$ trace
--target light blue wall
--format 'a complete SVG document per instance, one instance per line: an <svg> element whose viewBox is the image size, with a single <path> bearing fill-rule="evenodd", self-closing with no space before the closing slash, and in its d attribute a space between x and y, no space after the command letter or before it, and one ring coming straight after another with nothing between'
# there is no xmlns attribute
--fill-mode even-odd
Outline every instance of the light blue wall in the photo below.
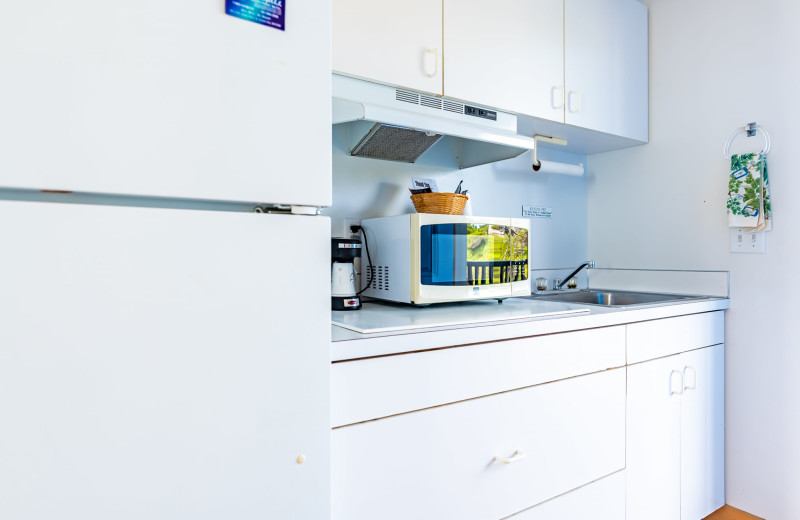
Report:
<svg viewBox="0 0 800 520"><path fill-rule="evenodd" d="M410 164L350 157L346 127L334 126L332 155L333 167L333 206L323 210L323 214L331 216L334 220L344 218L369 218L414 212L407 190L411 176L436 178L441 191L452 191L462 179L464 188L470 191L474 215L505 217L520 217L522 204L553 208L553 217L549 219L532 219L531 269L562 269L569 269L587 258L587 177L574 177L533 173L530 164L530 152L516 158L459 171L448 145L431 148L416 164ZM0 199L47 201L52 202L230 211L252 211L254 204L78 193L66 194L44 193L34 190L0 189ZM587 165L587 157L542 147L539 153L540 159ZM556 273L544 272L551 279ZM298 159L298 167L302 167L302 161Z"/></svg>
<svg viewBox="0 0 800 520"><path fill-rule="evenodd" d="M333 137L333 206L322 212L332 217L335 227L337 218L369 218L414 212L409 196L408 186L412 176L435 178L441 191L452 191L461 179L471 195L474 215L504 217L521 217L521 205L533 205L553 208L553 219L532 219L532 243L531 264L533 269L570 268L585 260L587 255L587 177L538 174L532 172L530 152L509 160L459 171L444 149L437 150L438 144L421 157L416 165L353 157L349 155L347 129L335 125ZM541 148L539 155L541 159L586 165L587 157L554 150Z"/></svg>

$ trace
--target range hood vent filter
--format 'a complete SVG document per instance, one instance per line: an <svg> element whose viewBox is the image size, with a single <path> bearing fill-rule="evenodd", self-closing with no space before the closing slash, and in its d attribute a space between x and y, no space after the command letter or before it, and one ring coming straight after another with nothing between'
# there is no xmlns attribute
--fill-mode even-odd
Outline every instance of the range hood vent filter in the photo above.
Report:
<svg viewBox="0 0 800 520"><path fill-rule="evenodd" d="M399 126L377 123L370 130L351 151L351 156L413 163L427 150L442 138L442 134L433 133Z"/></svg>
<svg viewBox="0 0 800 520"><path fill-rule="evenodd" d="M344 149L350 156L414 163L426 162L440 166L467 168L516 157L536 147L532 137L518 131L519 118L516 114L485 108L496 116L489 119L476 112L483 107L466 105L461 101L334 74L332 76L332 121ZM437 143L435 152L424 153Z"/></svg>

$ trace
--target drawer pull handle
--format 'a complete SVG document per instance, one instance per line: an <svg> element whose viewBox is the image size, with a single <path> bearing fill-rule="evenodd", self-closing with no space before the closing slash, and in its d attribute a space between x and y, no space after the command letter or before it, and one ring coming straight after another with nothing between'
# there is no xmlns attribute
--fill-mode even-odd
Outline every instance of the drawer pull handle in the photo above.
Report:
<svg viewBox="0 0 800 520"><path fill-rule="evenodd" d="M505 464L509 464L517 462L522 460L526 458L528 454L526 454L520 450L516 450L513 455L509 458L504 458L496 456L494 458L495 461Z"/></svg>

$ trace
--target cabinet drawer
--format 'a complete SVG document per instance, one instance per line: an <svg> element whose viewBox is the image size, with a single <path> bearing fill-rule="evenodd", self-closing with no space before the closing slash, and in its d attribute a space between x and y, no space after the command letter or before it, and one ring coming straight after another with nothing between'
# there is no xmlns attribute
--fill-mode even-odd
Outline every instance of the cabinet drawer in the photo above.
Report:
<svg viewBox="0 0 800 520"><path fill-rule="evenodd" d="M625 365L625 326L613 327L459 347L433 351L336 363L332 366L332 423L335 427L525 387Z"/></svg>
<svg viewBox="0 0 800 520"><path fill-rule="evenodd" d="M627 326L627 363L631 364L717 344L724 343L724 311L699 314L635 323Z"/></svg>
<svg viewBox="0 0 800 520"><path fill-rule="evenodd" d="M604 520L626 520L625 499L626 485L624 472L618 472L604 478L512 516L506 520L577 520L581 519Z"/></svg>
<svg viewBox="0 0 800 520"><path fill-rule="evenodd" d="M503 518L622 469L625 464L625 369L615 369L543 385L336 429L332 432L333 520L392 520L456 518L460 520L482 520ZM495 461L495 456L511 458L519 449L526 458L507 464Z"/></svg>

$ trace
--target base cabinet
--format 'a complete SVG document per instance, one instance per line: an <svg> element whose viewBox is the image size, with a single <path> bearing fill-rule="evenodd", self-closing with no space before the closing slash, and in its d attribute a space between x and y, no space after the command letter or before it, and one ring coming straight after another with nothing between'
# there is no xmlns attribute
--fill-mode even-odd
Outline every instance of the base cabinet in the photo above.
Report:
<svg viewBox="0 0 800 520"><path fill-rule="evenodd" d="M687 389L681 397L681 520L691 520L704 518L724 505L724 346L718 345L684 354L686 385Z"/></svg>
<svg viewBox="0 0 800 520"><path fill-rule="evenodd" d="M628 520L700 520L724 505L724 346L720 344L633 365L628 367L626 464L627 486L626 496Z"/></svg>
<svg viewBox="0 0 800 520"><path fill-rule="evenodd" d="M333 520L416 520L455 518L462 520L489 520L502 518L624 469L625 369L620 368L412 413L335 429L332 438L333 492Z"/></svg>
<svg viewBox="0 0 800 520"><path fill-rule="evenodd" d="M625 520L625 473L622 471L606 477L512 516L506 520Z"/></svg>
<svg viewBox="0 0 800 520"><path fill-rule="evenodd" d="M680 365L677 355L628 367L627 423L626 428L627 520L678 520L680 516L680 398L671 395L668 380L673 368Z"/></svg>
<svg viewBox="0 0 800 520"><path fill-rule="evenodd" d="M713 311L607 327L412 353L336 362L332 371L332 520L425 520L429 519L488 520L701 520L724 504L724 311Z"/></svg>

